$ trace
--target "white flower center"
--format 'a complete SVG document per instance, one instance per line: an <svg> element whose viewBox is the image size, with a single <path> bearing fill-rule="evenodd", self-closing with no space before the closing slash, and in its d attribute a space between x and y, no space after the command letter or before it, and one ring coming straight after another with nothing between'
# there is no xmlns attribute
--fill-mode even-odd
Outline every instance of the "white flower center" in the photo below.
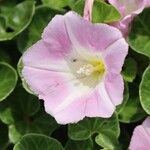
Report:
<svg viewBox="0 0 150 150"><path fill-rule="evenodd" d="M83 74L87 76L91 75L91 72L92 74L94 70L94 66L90 64L85 64L87 65L83 65L83 66L79 68L79 71L78 69L76 73L79 74Z"/></svg>

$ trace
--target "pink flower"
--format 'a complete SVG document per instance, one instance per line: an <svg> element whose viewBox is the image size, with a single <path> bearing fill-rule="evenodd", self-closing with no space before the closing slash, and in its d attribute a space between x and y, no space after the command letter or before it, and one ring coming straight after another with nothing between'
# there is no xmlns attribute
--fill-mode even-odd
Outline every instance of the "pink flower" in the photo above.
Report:
<svg viewBox="0 0 150 150"><path fill-rule="evenodd" d="M120 73L125 58L128 50L128 45L122 36L121 32L115 28L105 24L93 24L79 16L74 12L69 12L64 15L56 15L45 29L42 35L42 39L32 46L27 51L23 56L24 67L22 73L26 81L34 92L39 96L39 98L44 100L45 108L46 112L54 116L58 123L62 124L78 122L86 116L91 117L102 117L106 118L111 116L115 110L115 106L116 106L122 103L124 86L122 77Z"/></svg>
<svg viewBox="0 0 150 150"><path fill-rule="evenodd" d="M150 0L147 0L146 3L146 7L150 7Z"/></svg>
<svg viewBox="0 0 150 150"><path fill-rule="evenodd" d="M119 12L121 13L122 17L121 21L113 23L112 25L116 27L122 32L125 37L127 36L130 29L130 24L134 17L138 14L142 12L145 7L146 0L108 0L110 4L111 4L118 9Z"/></svg>
<svg viewBox="0 0 150 150"><path fill-rule="evenodd" d="M129 148L129 150L149 150L150 148L150 117L148 117L143 123L143 124L138 126L134 129L133 136L132 136Z"/></svg>

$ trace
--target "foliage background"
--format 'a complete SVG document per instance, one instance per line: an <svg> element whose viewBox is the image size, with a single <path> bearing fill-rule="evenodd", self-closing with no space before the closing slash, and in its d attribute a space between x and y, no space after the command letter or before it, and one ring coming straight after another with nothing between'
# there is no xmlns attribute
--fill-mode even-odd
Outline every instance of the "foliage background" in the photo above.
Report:
<svg viewBox="0 0 150 150"><path fill-rule="evenodd" d="M127 149L129 144L132 133L135 126L141 123L150 113L150 68L149 64L150 50L150 9L148 8L135 18L133 22L131 31L127 40L130 46L129 52L124 65L122 73L125 82L124 101L117 109L113 116L109 119L95 118L86 118L78 123L77 124L63 125L58 125L54 119L44 111L43 105L43 101L34 96L32 92L21 76L22 63L21 60L22 53L30 46L38 40L44 28L53 17L57 14L63 14L70 10L74 10L82 15L84 2L83 0L4 0L0 0L0 150L64 150L97 150L101 149L122 150ZM99 0L95 0L93 11L93 23L110 23L121 19L119 12L112 6Z"/></svg>

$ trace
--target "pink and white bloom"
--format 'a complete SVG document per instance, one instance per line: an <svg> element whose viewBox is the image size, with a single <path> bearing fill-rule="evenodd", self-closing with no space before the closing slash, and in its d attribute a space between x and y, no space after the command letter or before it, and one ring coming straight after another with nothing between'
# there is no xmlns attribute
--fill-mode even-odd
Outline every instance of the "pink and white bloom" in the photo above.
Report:
<svg viewBox="0 0 150 150"><path fill-rule="evenodd" d="M150 148L150 117L148 117L143 123L143 124L138 126L134 129L133 136L132 136L129 148L129 150L149 150Z"/></svg>
<svg viewBox="0 0 150 150"><path fill-rule="evenodd" d="M127 36L129 31L130 31L130 24L134 17L140 13L142 12L145 7L146 0L108 0L110 4L112 4L120 13L122 17L121 21L113 23L112 25L116 27L122 32L125 37Z"/></svg>
<svg viewBox="0 0 150 150"><path fill-rule="evenodd" d="M22 73L26 81L34 92L38 95L39 98L44 100L45 108L46 112L54 116L58 123L63 124L72 123L77 122L85 117L102 117L106 118L111 116L115 110L115 106L116 106L122 103L124 86L122 77L120 73L128 50L128 45L119 30L111 26L104 24L93 24L80 16L74 12L69 12L64 15L56 15L44 30L42 35L42 39L32 46L27 51L23 56L23 61L24 67Z"/></svg>

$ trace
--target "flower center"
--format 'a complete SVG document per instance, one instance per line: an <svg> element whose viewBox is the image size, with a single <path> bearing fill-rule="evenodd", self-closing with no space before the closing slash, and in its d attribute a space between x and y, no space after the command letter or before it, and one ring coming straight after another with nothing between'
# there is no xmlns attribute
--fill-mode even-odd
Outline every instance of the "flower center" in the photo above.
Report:
<svg viewBox="0 0 150 150"><path fill-rule="evenodd" d="M91 60L86 64L84 64L80 65L79 69L77 69L76 73L79 75L90 76L97 77L95 78L103 76L105 71L105 66L102 60Z"/></svg>

